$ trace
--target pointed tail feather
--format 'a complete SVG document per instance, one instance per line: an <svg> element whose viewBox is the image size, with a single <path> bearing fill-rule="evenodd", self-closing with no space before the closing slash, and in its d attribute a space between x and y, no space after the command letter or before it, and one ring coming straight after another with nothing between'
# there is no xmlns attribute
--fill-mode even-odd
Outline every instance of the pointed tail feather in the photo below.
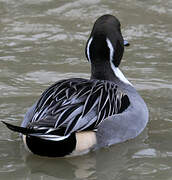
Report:
<svg viewBox="0 0 172 180"><path fill-rule="evenodd" d="M16 126L3 121L1 121L2 123L6 125L9 129L16 132L21 133L25 135L36 132L32 129L29 129L24 127Z"/></svg>

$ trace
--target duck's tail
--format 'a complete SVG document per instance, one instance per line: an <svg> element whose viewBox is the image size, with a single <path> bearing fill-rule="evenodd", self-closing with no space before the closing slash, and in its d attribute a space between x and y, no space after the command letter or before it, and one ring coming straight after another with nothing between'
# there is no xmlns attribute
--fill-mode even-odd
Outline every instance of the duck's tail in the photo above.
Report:
<svg viewBox="0 0 172 180"><path fill-rule="evenodd" d="M45 129L32 129L25 127L16 126L3 121L1 122L6 125L10 130L23 134L23 140L25 145L32 153L43 156L56 157L60 157L64 156L69 155L75 150L76 144L76 138L75 133L66 135L67 136L60 136L53 133L53 134L50 132L55 132L50 130L45 132Z"/></svg>

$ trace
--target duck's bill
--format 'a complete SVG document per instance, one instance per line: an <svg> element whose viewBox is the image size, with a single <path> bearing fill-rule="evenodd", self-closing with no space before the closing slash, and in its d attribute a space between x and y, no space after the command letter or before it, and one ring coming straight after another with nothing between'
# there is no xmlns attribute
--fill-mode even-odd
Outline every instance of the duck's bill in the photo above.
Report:
<svg viewBox="0 0 172 180"><path fill-rule="evenodd" d="M124 46L129 46L130 45L128 41L126 40L124 40Z"/></svg>

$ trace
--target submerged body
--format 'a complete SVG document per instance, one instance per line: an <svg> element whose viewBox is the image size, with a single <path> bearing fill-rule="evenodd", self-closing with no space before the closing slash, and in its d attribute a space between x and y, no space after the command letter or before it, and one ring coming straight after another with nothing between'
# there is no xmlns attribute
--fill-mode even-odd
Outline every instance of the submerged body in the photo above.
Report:
<svg viewBox="0 0 172 180"><path fill-rule="evenodd" d="M140 134L145 127L148 121L148 112L147 107L143 100L128 80L124 76L118 67L122 58L124 47L124 41L121 34L119 21L114 16L108 15L104 15L97 20L94 26L91 34L86 46L86 54L87 58L91 63L91 76L90 80L77 78L62 80L54 84L45 91L40 98L28 111L20 128L15 126L5 123L11 130L22 133L23 140L28 150L35 154L54 157L76 155L88 152L89 150L111 145L117 143L122 142L135 137Z"/></svg>

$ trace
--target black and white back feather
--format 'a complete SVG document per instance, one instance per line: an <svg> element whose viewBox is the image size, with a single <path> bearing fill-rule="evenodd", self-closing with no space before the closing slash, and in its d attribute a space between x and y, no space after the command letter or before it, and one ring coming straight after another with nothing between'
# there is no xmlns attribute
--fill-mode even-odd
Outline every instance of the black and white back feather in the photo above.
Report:
<svg viewBox="0 0 172 180"><path fill-rule="evenodd" d="M60 81L56 83L47 89L42 95L37 103L35 110L34 115L27 127L33 136L38 136L44 138L55 138L64 136L68 137L71 133L86 130L95 130L101 122L109 116L123 112L129 104L129 100L128 97L117 85L110 81L98 80L89 80L76 78L74 79L69 79Z"/></svg>

